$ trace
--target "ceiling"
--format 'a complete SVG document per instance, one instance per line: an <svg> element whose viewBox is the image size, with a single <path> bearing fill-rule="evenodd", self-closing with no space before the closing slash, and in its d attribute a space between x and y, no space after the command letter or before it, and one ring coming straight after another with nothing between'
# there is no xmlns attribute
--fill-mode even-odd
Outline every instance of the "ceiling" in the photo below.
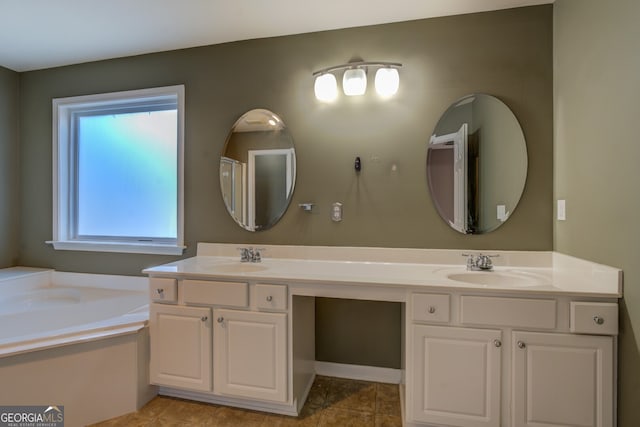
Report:
<svg viewBox="0 0 640 427"><path fill-rule="evenodd" d="M295 34L368 25L552 3L553 0L323 0L71 0L0 0L0 65L16 71L27 71L98 60L242 40Z"/></svg>

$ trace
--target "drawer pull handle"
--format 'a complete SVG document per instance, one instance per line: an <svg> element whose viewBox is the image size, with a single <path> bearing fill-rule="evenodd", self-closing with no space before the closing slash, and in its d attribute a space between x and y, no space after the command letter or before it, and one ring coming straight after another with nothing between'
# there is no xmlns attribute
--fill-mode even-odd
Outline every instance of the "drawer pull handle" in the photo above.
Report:
<svg viewBox="0 0 640 427"><path fill-rule="evenodd" d="M203 316L202 318L201 316L201 321L204 322L206 322L208 318L207 316Z"/></svg>
<svg viewBox="0 0 640 427"><path fill-rule="evenodd" d="M502 342L498 339L495 339L493 342L494 346L498 348L500 348L502 346Z"/></svg>
<svg viewBox="0 0 640 427"><path fill-rule="evenodd" d="M164 289L163 288L160 288L156 289L156 290L159 295L162 295L164 291Z"/></svg>
<svg viewBox="0 0 640 427"><path fill-rule="evenodd" d="M436 312L436 307L432 306L429 306L428 309L428 313L433 314Z"/></svg>
<svg viewBox="0 0 640 427"><path fill-rule="evenodd" d="M593 317L594 322L599 325L601 325L605 322L604 318L601 317L596 315L596 316Z"/></svg>
<svg viewBox="0 0 640 427"><path fill-rule="evenodd" d="M273 299L274 298L270 295L266 297L266 301L271 302Z"/></svg>
<svg viewBox="0 0 640 427"><path fill-rule="evenodd" d="M222 323L224 322L224 318L223 317L219 317L217 320L218 323Z"/></svg>
<svg viewBox="0 0 640 427"><path fill-rule="evenodd" d="M522 349L526 348L526 344L522 341L518 341L517 344L518 348Z"/></svg>

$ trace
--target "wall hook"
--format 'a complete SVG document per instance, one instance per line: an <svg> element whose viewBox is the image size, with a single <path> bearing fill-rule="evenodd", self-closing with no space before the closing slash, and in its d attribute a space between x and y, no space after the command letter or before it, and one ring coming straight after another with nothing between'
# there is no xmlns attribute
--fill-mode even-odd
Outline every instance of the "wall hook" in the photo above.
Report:
<svg viewBox="0 0 640 427"><path fill-rule="evenodd" d="M355 160L354 167L357 172L360 172L362 167L361 160L361 159L359 156L355 158Z"/></svg>

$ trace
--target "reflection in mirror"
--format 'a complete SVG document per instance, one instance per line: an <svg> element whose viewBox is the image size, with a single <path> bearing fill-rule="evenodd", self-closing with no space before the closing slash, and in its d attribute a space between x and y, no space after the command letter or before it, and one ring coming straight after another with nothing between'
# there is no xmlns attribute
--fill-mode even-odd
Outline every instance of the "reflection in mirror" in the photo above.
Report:
<svg viewBox="0 0 640 427"><path fill-rule="evenodd" d="M284 123L276 114L264 109L255 109L246 113L236 121L227 139L220 161L220 181L222 196L229 214L243 228L250 231L264 230L273 226L282 216L289 205L294 188L296 173L296 161L293 140Z"/></svg>
<svg viewBox="0 0 640 427"><path fill-rule="evenodd" d="M515 116L503 102L493 96L482 94L472 94L464 97L452 104L441 117L430 139L427 155L427 175L431 196L438 213L453 229L465 234L481 234L494 230L507 220L520 200L525 184L527 172L527 151L523 132Z"/></svg>

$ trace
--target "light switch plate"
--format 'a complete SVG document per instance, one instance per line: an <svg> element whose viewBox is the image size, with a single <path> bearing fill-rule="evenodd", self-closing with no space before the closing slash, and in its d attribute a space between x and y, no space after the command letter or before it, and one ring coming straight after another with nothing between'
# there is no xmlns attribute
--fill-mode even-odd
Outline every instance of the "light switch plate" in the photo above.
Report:
<svg viewBox="0 0 640 427"><path fill-rule="evenodd" d="M507 216L506 211L506 206L504 205L497 205L497 219L504 222L505 221Z"/></svg>
<svg viewBox="0 0 640 427"><path fill-rule="evenodd" d="M561 220L562 221L566 220L566 204L564 199L558 199L557 202L557 220Z"/></svg>

